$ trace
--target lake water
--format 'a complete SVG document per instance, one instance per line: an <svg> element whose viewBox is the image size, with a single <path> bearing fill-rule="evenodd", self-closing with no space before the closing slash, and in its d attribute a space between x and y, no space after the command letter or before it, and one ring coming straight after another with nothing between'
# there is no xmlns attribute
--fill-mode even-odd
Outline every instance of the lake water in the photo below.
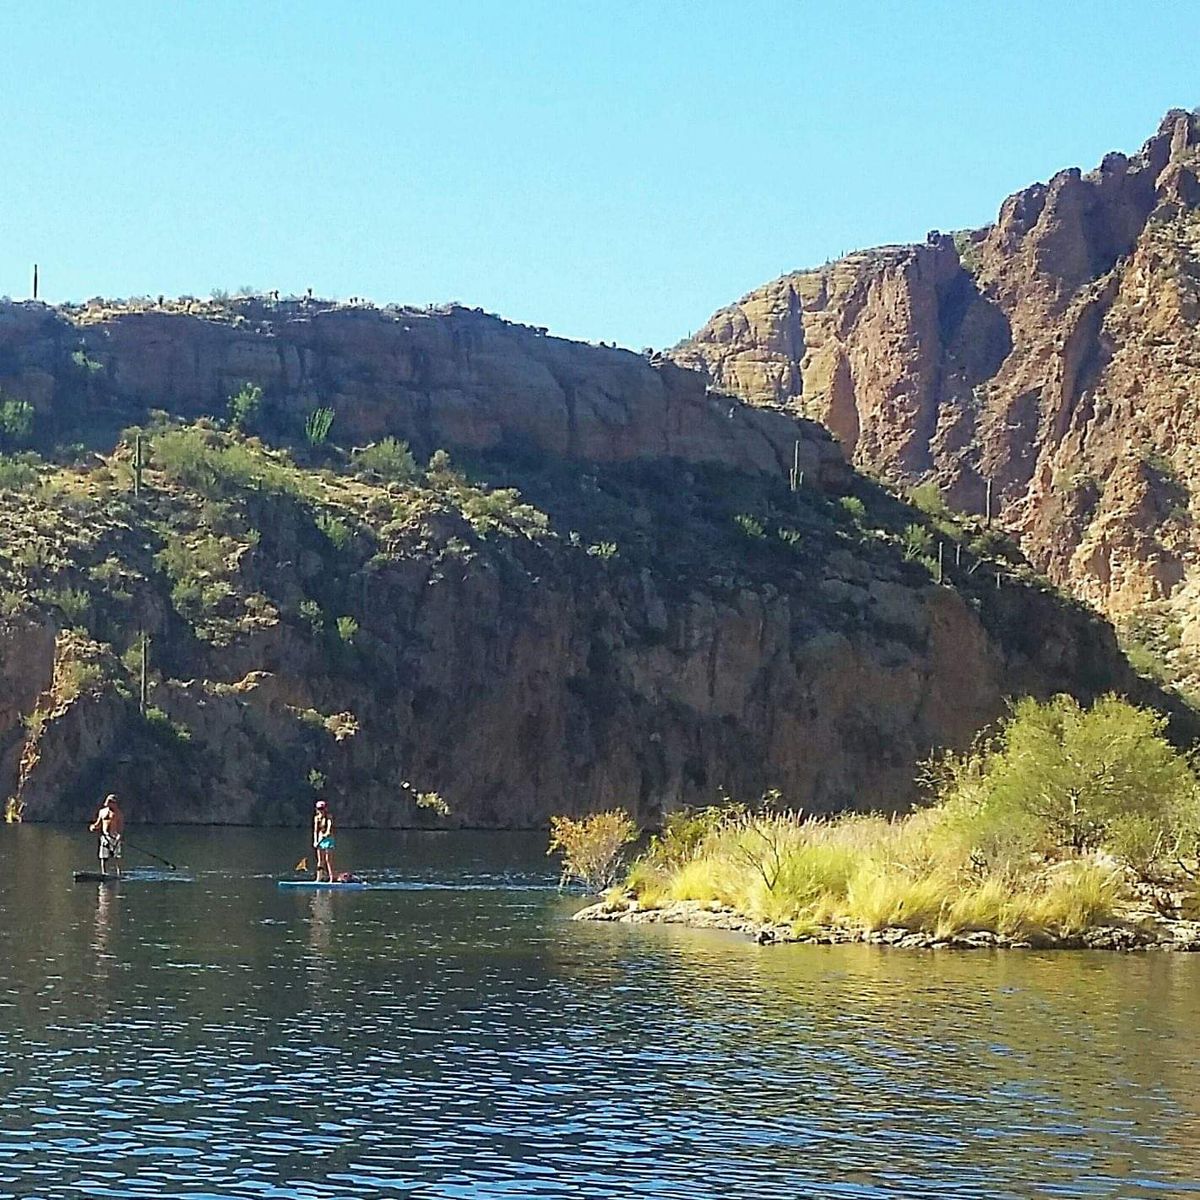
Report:
<svg viewBox="0 0 1200 1200"><path fill-rule="evenodd" d="M862 947L760 947L721 933L569 923L578 899L559 896L538 835L343 833L344 863L405 887L339 895L283 892L274 886L303 850L302 833L135 828L135 840L188 867L191 880L73 886L70 869L92 867L90 836L36 827L0 828L0 1197L604 1197L675 1197L698 1200L780 1197L1172 1197L1200 1193L1200 956L911 952Z"/></svg>

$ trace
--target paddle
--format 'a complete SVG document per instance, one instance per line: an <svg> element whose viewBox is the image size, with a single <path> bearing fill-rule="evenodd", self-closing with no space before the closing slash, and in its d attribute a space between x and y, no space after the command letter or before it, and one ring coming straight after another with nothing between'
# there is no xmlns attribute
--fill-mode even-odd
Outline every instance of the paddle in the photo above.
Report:
<svg viewBox="0 0 1200 1200"><path fill-rule="evenodd" d="M124 843L134 850L161 863L169 869L173 871L177 869L176 864L129 841L127 838L123 837Z"/></svg>

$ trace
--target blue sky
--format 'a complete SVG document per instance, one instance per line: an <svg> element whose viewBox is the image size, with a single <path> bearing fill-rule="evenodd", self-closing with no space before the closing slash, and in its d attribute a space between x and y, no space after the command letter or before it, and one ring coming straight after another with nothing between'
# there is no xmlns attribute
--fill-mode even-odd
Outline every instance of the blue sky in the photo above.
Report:
<svg viewBox="0 0 1200 1200"><path fill-rule="evenodd" d="M499 2L126 2L62 3L0 5L0 168L0 294L25 297L34 260L48 300L163 292L200 294L242 286L420 304L455 299L575 337L663 347L691 332L715 309L779 273L859 247L989 222L1005 194L1067 165L1093 166L1108 149L1136 150L1169 107L1200 105L1193 36L1195 7L1181 3L916 2L912 3Z"/></svg>

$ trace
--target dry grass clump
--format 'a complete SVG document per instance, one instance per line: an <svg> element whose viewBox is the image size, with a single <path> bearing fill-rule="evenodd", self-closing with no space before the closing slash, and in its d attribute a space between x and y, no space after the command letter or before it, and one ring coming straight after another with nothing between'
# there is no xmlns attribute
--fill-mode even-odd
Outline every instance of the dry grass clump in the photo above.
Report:
<svg viewBox="0 0 1200 1200"><path fill-rule="evenodd" d="M1109 696L1087 711L1066 696L1044 704L1022 700L994 740L933 764L928 777L935 794L932 806L903 817L856 815L812 819L795 812L750 811L743 807L675 814L628 874L627 885L646 907L682 900L724 904L757 919L809 928L836 926L868 931L896 927L943 936L983 930L1013 937L1072 935L1112 919L1135 879L1154 880L1196 853L1199 825L1196 776L1188 759L1164 741L1162 718Z"/></svg>

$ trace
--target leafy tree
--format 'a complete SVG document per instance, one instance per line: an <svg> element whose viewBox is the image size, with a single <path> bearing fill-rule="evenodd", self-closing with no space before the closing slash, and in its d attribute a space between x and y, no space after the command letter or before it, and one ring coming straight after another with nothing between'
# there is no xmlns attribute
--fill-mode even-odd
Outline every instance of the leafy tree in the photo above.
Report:
<svg viewBox="0 0 1200 1200"><path fill-rule="evenodd" d="M1043 704L1028 697L1018 702L995 743L948 764L953 781L950 791L980 825L1010 838L1024 836L1028 844L1042 849L1107 850L1146 876L1158 862L1194 853L1200 822L1197 778L1187 758L1171 746L1164 737L1166 718L1110 694L1085 710L1072 697L1060 695Z"/></svg>

